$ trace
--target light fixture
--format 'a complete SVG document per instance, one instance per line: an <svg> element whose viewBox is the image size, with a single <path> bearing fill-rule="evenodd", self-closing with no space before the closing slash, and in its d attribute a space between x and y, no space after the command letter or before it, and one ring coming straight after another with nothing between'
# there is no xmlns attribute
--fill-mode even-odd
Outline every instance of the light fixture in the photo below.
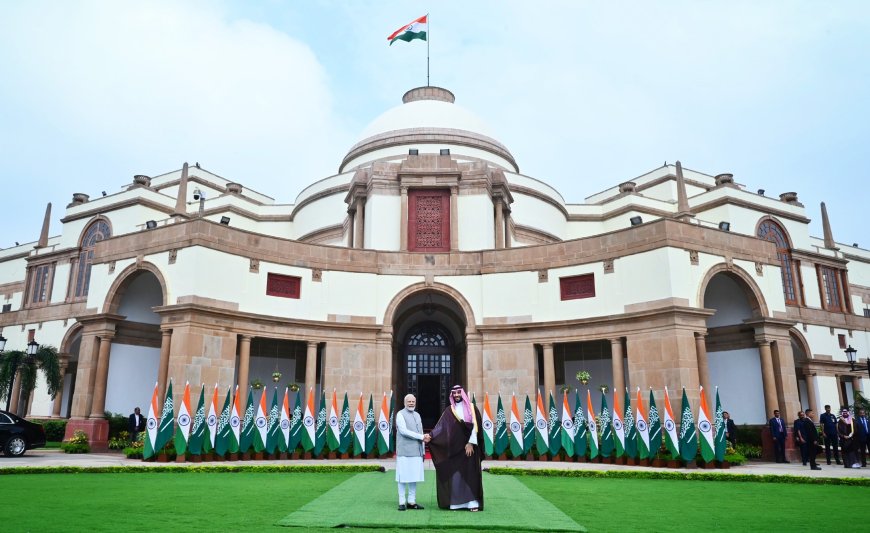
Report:
<svg viewBox="0 0 870 533"><path fill-rule="evenodd" d="M7 341L7 339L0 334L0 352L2 352L5 350L5 346Z"/></svg>
<svg viewBox="0 0 870 533"><path fill-rule="evenodd" d="M226 216L222 216L220 220L220 224L225 225L229 225L230 221L230 217Z"/></svg>
<svg viewBox="0 0 870 533"><path fill-rule="evenodd" d="M719 229L723 231L730 231L730 223L726 221L721 221L718 226Z"/></svg>
<svg viewBox="0 0 870 533"><path fill-rule="evenodd" d="M857 361L857 350L850 345L844 350L847 356L847 359L853 372L856 371ZM870 358L866 359L868 375L870 375Z"/></svg>
<svg viewBox="0 0 870 533"><path fill-rule="evenodd" d="M758 194L763 196L765 194L765 190L763 189L758 189L757 194L758 192Z"/></svg>
<svg viewBox="0 0 870 533"><path fill-rule="evenodd" d="M630 222L632 226L640 225L643 221L641 216L635 216L630 218Z"/></svg>
<svg viewBox="0 0 870 533"><path fill-rule="evenodd" d="M440 155L450 155L450 149L440 149Z"/></svg>
<svg viewBox="0 0 870 533"><path fill-rule="evenodd" d="M200 200L201 196L204 200L204 195L197 187L193 192L193 198L196 202L196 200Z"/></svg>
<svg viewBox="0 0 870 533"><path fill-rule="evenodd" d="M432 299L431 293L427 293L424 301L423 308L423 312L426 316L430 316L434 314L435 310L435 306Z"/></svg>
<svg viewBox="0 0 870 533"><path fill-rule="evenodd" d="M411 155L415 155L413 156L419 155L419 150L417 149L409 149L408 154Z"/></svg>
<svg viewBox="0 0 870 533"><path fill-rule="evenodd" d="M31 356L35 355L39 349L39 345L35 340L31 340L27 345L27 349L26 353Z"/></svg>
<svg viewBox="0 0 870 533"><path fill-rule="evenodd" d="M152 220L148 220L145 225L147 229L152 230L150 229L154 229L158 226L157 225L156 221Z"/></svg>

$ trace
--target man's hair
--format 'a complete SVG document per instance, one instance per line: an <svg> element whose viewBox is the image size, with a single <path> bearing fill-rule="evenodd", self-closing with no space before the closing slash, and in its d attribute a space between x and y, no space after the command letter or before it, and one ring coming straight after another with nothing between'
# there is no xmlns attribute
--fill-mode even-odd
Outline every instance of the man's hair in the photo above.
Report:
<svg viewBox="0 0 870 533"><path fill-rule="evenodd" d="M823 407L826 409L830 409L831 407L832 406L828 404Z"/></svg>
<svg viewBox="0 0 870 533"><path fill-rule="evenodd" d="M805 414L808 414L814 412L813 409L806 409L805 412Z"/></svg>

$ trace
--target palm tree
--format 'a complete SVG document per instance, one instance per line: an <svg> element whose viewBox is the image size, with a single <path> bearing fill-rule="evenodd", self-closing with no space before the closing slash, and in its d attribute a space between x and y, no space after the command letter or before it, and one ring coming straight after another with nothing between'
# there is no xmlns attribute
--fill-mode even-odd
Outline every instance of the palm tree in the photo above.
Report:
<svg viewBox="0 0 870 533"><path fill-rule="evenodd" d="M0 353L0 398L6 398L6 409L9 409L12 391L15 377L20 380L20 392L19 398L28 398L36 386L38 371L43 371L49 394L53 400L61 385L60 363L57 349L49 345L39 346L37 345L27 351L14 350ZM18 415L23 416L27 401L18 403Z"/></svg>

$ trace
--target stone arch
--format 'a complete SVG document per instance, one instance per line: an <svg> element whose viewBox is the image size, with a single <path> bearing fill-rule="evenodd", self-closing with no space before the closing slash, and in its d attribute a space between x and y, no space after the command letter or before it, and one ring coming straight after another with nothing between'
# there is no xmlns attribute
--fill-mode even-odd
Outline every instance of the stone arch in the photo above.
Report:
<svg viewBox="0 0 870 533"><path fill-rule="evenodd" d="M386 309L382 323L385 331L391 331L397 311L403 302L408 298L416 293L430 291L439 293L454 300L460 307L464 315L464 319L466 326L466 334L473 333L477 333L476 323L472 307L462 293L450 286L442 283L434 283L428 286L425 282L420 282L409 286L398 292L389 303Z"/></svg>
<svg viewBox="0 0 870 533"><path fill-rule="evenodd" d="M789 334L791 341L795 343L803 352L808 360L813 358L811 349L803 334L794 328L789 328Z"/></svg>
<svg viewBox="0 0 870 533"><path fill-rule="evenodd" d="M765 215L758 220L755 227L754 236L758 236L758 232L762 224L767 221L771 221L775 224L781 229L789 247L791 247L792 240L788 231L783 223L778 219L770 215Z"/></svg>
<svg viewBox="0 0 870 533"><path fill-rule="evenodd" d="M136 278L137 273L144 271L149 272L154 275L161 287L162 293L162 302L165 306L168 302L168 286L162 273L158 267L152 263L148 262L142 262L131 265L126 268L118 275L108 291L104 302L103 309L103 313L116 313L120 306L125 292L130 283Z"/></svg>
<svg viewBox="0 0 870 533"><path fill-rule="evenodd" d="M710 268L707 272L699 287L696 297L698 307L703 308L707 289L712 279L718 274L724 274L736 282L743 292L752 310L753 317L763 317L770 316L768 308L762 292L758 285L746 271L737 265L721 263Z"/></svg>
<svg viewBox="0 0 870 533"><path fill-rule="evenodd" d="M76 323L71 326L64 335L58 350L60 354L69 354L73 343L77 335L81 333L83 329L82 323Z"/></svg>
<svg viewBox="0 0 870 533"><path fill-rule="evenodd" d="M104 221L108 225L109 231L109 237L113 236L114 233L111 221L107 216L103 215L97 215L90 219L87 223L83 228L79 236L78 241L78 246L81 247L84 239L90 229L96 222L100 221Z"/></svg>

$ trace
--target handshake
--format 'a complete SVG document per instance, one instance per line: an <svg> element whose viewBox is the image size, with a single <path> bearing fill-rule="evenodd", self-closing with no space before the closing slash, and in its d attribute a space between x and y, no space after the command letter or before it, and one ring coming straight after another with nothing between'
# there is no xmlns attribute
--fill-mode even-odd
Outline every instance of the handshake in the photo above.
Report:
<svg viewBox="0 0 870 533"><path fill-rule="evenodd" d="M423 442L426 443L430 442L431 440L431 435L429 434L424 434L423 437Z"/></svg>

